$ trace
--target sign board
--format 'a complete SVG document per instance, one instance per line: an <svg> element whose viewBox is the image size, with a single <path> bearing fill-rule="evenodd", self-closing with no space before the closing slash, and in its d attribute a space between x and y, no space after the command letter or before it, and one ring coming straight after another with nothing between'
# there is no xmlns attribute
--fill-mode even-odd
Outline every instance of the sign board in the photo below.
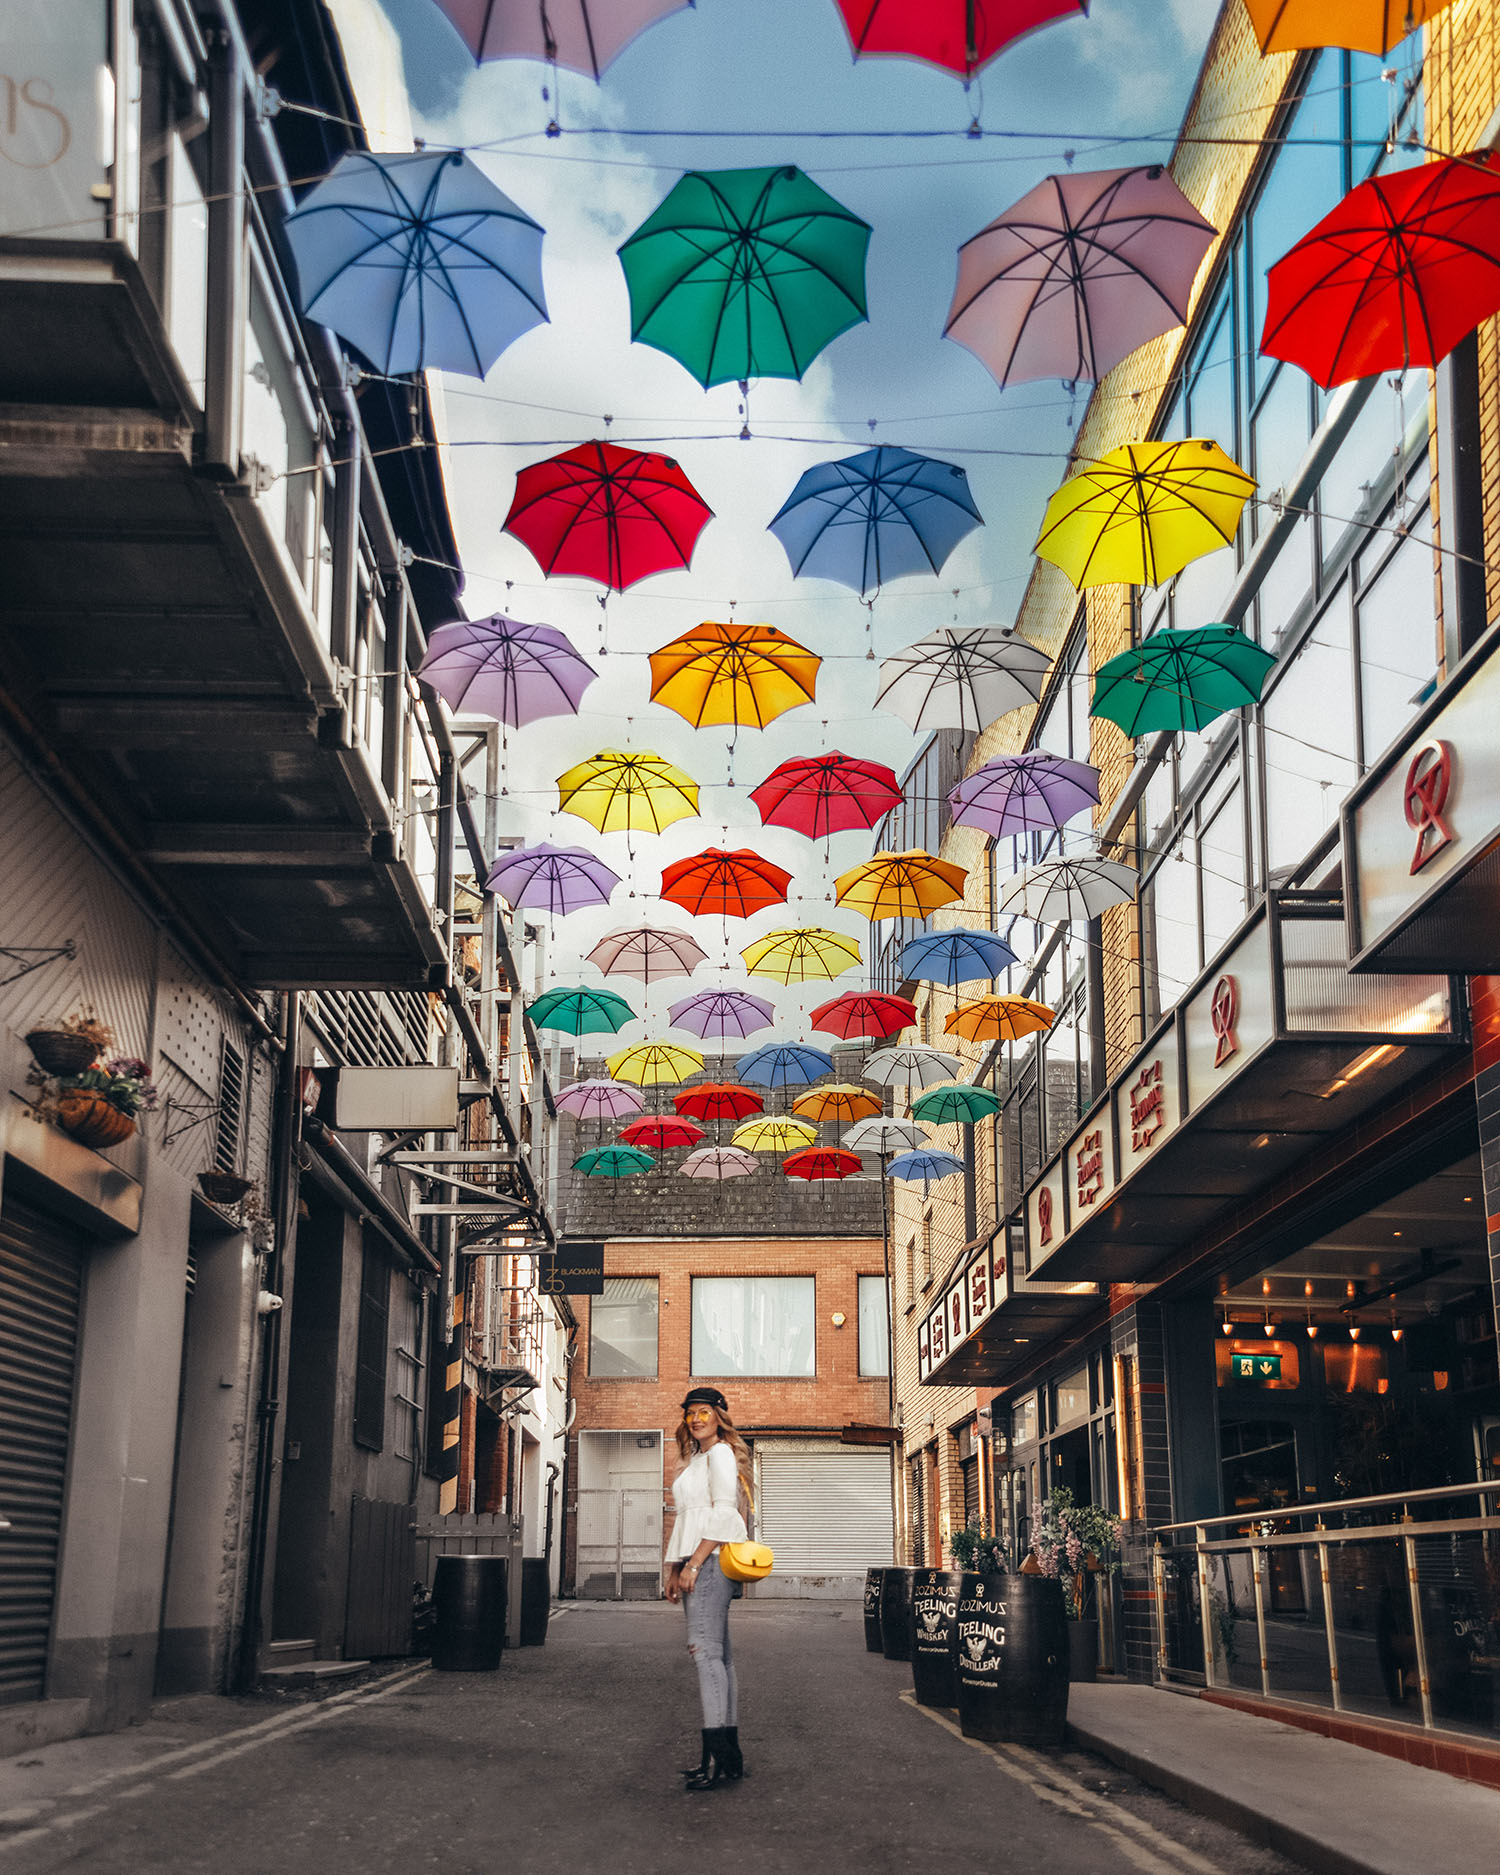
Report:
<svg viewBox="0 0 1500 1875"><path fill-rule="evenodd" d="M1280 1354L1272 1353L1247 1353L1233 1352L1230 1357L1232 1374L1236 1381L1263 1385L1281 1379L1282 1361Z"/></svg>
<svg viewBox="0 0 1500 1875"><path fill-rule="evenodd" d="M1163 1031L1153 1044L1136 1058L1116 1089L1115 1101L1119 1148L1118 1178L1122 1182L1138 1169L1176 1130L1181 1120L1176 1024Z"/></svg>
<svg viewBox="0 0 1500 1875"><path fill-rule="evenodd" d="M1029 1273L1033 1274L1060 1245L1068 1234L1069 1227L1065 1193L1065 1160L1057 1159L1032 1188L1025 1199L1029 1256Z"/></svg>
<svg viewBox="0 0 1500 1875"><path fill-rule="evenodd" d="M357 1132L456 1131L459 1119L459 1068L423 1065L396 1067L343 1067L338 1070L334 1099L334 1126L341 1131Z"/></svg>
<svg viewBox="0 0 1500 1875"><path fill-rule="evenodd" d="M1189 1111L1196 1113L1238 1074L1275 1032L1270 929L1267 918L1261 917L1188 1001L1181 1014Z"/></svg>
<svg viewBox="0 0 1500 1875"><path fill-rule="evenodd" d="M1067 1171L1070 1225L1075 1227L1094 1212L1104 1207L1117 1182L1115 1140L1110 1107L1106 1105L1096 1111L1072 1138L1063 1156Z"/></svg>
<svg viewBox="0 0 1500 1875"><path fill-rule="evenodd" d="M4 32L0 39L0 233L64 240L85 240L104 236L108 203L94 193L105 187L112 135L112 84L107 63L107 0L4 0Z"/></svg>
<svg viewBox="0 0 1500 1875"><path fill-rule="evenodd" d="M602 1295L604 1282L604 1242L579 1240L560 1243L555 1253L543 1252L538 1255L538 1289L541 1294Z"/></svg>

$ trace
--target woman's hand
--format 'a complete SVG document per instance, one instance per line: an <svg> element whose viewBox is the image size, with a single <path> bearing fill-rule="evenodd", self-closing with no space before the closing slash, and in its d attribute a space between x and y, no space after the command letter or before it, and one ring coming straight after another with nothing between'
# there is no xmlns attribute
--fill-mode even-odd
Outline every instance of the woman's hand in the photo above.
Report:
<svg viewBox="0 0 1500 1875"><path fill-rule="evenodd" d="M664 1591L666 1599L671 1603L675 1603L680 1600L681 1590L681 1569L679 1564L672 1563L668 1565Z"/></svg>
<svg viewBox="0 0 1500 1875"><path fill-rule="evenodd" d="M678 1572L677 1585L682 1593L690 1593L695 1588L699 1571L699 1564L689 1559Z"/></svg>

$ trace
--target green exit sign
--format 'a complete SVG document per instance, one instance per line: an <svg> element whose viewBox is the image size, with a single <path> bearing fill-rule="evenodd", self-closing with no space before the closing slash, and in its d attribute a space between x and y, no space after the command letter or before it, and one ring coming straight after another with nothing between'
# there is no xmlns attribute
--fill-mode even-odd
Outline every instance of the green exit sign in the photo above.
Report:
<svg viewBox="0 0 1500 1875"><path fill-rule="evenodd" d="M1277 1381L1281 1378L1282 1359L1280 1354L1266 1353L1234 1353L1231 1357L1234 1376L1238 1380L1261 1384Z"/></svg>

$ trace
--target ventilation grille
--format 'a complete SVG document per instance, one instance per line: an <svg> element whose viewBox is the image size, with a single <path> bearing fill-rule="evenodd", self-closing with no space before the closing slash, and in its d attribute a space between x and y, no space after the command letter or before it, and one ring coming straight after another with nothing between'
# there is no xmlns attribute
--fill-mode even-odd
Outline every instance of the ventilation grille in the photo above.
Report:
<svg viewBox="0 0 1500 1875"><path fill-rule="evenodd" d="M215 1170L233 1174L238 1168L245 1102L246 1062L243 1054L226 1035L222 1044L220 1068L220 1088L214 1151Z"/></svg>

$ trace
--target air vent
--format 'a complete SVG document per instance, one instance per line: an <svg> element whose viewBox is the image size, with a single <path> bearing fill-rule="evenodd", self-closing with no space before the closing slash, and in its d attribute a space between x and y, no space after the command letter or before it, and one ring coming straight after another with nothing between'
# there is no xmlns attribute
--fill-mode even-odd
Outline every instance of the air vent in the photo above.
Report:
<svg viewBox="0 0 1500 1875"><path fill-rule="evenodd" d="M244 1055L227 1036L223 1037L220 1066L220 1088L214 1151L214 1166L220 1172L233 1173L238 1171L245 1101L245 1078L246 1064Z"/></svg>

